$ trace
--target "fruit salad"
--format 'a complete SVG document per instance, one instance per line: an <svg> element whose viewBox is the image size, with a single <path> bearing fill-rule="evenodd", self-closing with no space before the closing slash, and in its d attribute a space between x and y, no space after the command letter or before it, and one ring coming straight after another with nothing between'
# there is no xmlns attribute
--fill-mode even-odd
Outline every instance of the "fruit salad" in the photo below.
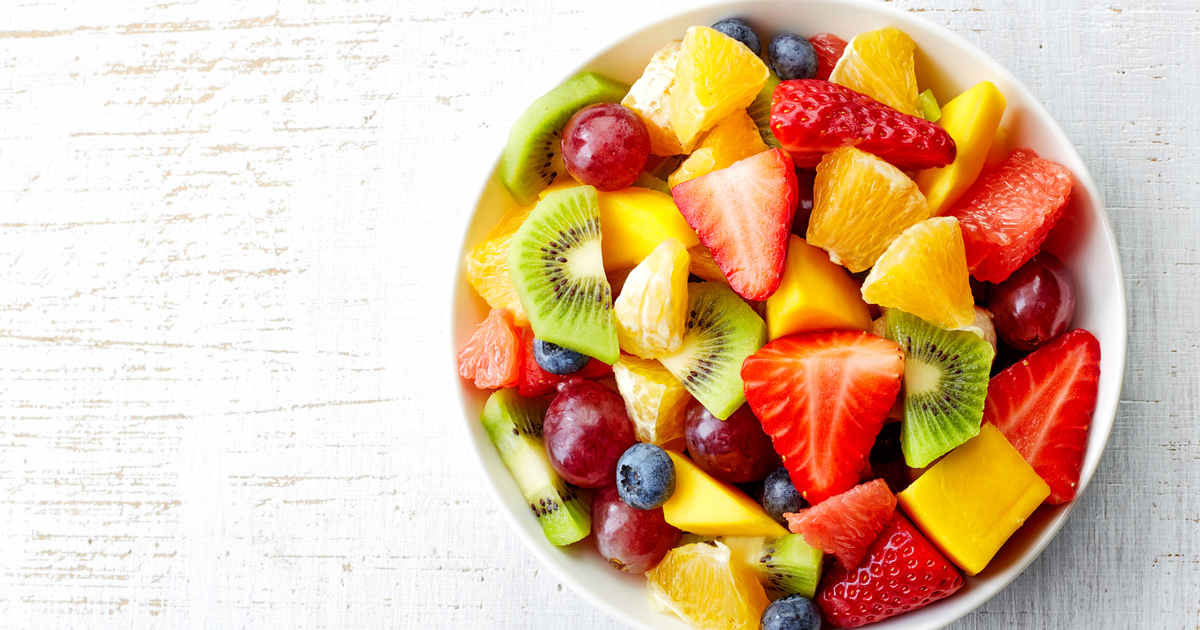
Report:
<svg viewBox="0 0 1200 630"><path fill-rule="evenodd" d="M1099 343L1089 331L1072 327L1077 293L1069 270L1042 245L1068 205L1072 173L1023 146L1009 150L1002 91L985 80L941 105L915 73L916 42L893 26L855 34L777 34L769 41L742 19L691 27L655 52L632 86L591 72L573 78L533 102L512 127L498 177L517 204L466 257L467 280L491 309L459 355L460 374L470 386L492 391L480 419L551 544L593 546L613 570L644 575L649 604L702 630L857 628L955 596L1041 505L1069 502L1075 495L1099 378Z"/></svg>

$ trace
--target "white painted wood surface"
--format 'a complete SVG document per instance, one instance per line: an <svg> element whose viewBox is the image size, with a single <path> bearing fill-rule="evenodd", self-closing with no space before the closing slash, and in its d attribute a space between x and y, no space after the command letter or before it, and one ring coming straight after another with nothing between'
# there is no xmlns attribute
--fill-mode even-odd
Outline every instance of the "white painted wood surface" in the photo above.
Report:
<svg viewBox="0 0 1200 630"><path fill-rule="evenodd" d="M0 626L7 628L615 628L619 626L560 585L511 534L461 451L445 372L445 268L484 167L525 105L592 50L680 3L666 0L607 0L603 3L366 0L94 2L90 0L0 0ZM1092 1L895 0L968 38L996 57L1041 97L1079 147L1105 197L1122 252L1131 312L1129 356L1121 411L1100 471L1066 528L1019 580L955 628L1200 628L1200 382L1198 189L1200 5L1193 0Z"/></svg>

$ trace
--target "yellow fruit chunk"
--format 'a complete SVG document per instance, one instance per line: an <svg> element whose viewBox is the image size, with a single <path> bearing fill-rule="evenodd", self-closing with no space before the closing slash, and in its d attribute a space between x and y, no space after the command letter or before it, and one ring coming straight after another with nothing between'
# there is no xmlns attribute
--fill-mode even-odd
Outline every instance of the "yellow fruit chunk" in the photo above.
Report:
<svg viewBox="0 0 1200 630"><path fill-rule="evenodd" d="M580 186L581 184L568 175L564 174L557 178L553 183L538 193L538 200L544 199L549 194L557 191ZM602 191L596 191L599 193Z"/></svg>
<svg viewBox="0 0 1200 630"><path fill-rule="evenodd" d="M601 220L601 242L605 271L634 267L640 263L661 243L668 238L676 238L685 248L698 245L699 238L680 213L671 196L653 190L637 188L628 188L617 191L600 193L598 197Z"/></svg>
<svg viewBox="0 0 1200 630"><path fill-rule="evenodd" d="M676 491L663 507L665 521L682 530L694 534L714 536L728 535L781 536L790 533L769 516L758 503L735 486L715 479L700 469L688 457L667 450L675 465L676 477Z"/></svg>
<svg viewBox="0 0 1200 630"><path fill-rule="evenodd" d="M689 256L685 247L676 238L667 238L630 272L623 284L621 293L614 303L618 342L623 351L648 360L675 352L681 345L685 329L688 304L688 292Z"/></svg>
<svg viewBox="0 0 1200 630"><path fill-rule="evenodd" d="M1001 164L1010 155L1010 147L1009 134L1003 127L997 129L994 136L984 163L984 169L992 169Z"/></svg>
<svg viewBox="0 0 1200 630"><path fill-rule="evenodd" d="M898 496L899 502L924 534L952 561L971 576L983 570L1005 542L1049 495L1050 488L992 424L984 424L978 435L957 448L931 467Z"/></svg>
<svg viewBox="0 0 1200 630"><path fill-rule="evenodd" d="M617 387L625 403L627 412L634 426L636 438L639 442L651 443L670 450L682 451L684 447L684 413L690 396L681 382L657 361L643 359L623 354L613 368Z"/></svg>
<svg viewBox="0 0 1200 630"><path fill-rule="evenodd" d="M914 58L915 43L908 35L896 28L890 26L859 34L853 38L830 74L830 81L867 95L906 114L920 116L917 104L918 94Z"/></svg>
<svg viewBox="0 0 1200 630"><path fill-rule="evenodd" d="M698 630L758 630L762 614L769 602L763 587L751 570L722 542L695 543L672 549L656 567L647 572L648 597L659 612L672 612Z"/></svg>
<svg viewBox="0 0 1200 630"><path fill-rule="evenodd" d="M484 241L471 250L466 261L466 272L469 283L493 309L507 309L513 314L514 322L518 325L527 325L528 320L508 273L508 255L509 243L513 235L533 210L532 206L512 210L504 216L496 227L489 233Z"/></svg>
<svg viewBox="0 0 1200 630"><path fill-rule="evenodd" d="M778 289L766 302L766 321L770 340L795 333L828 329L869 329L871 322L869 310L861 295L859 286L843 267L832 262L825 251L811 245L797 236L791 235L783 273Z"/></svg>
<svg viewBox="0 0 1200 630"><path fill-rule="evenodd" d="M743 44L709 27L694 26L689 28L682 43L675 71L675 80L669 91L669 108L670 120L679 142L685 145L735 111L744 109L751 104L769 77L769 70L762 60Z"/></svg>
<svg viewBox="0 0 1200 630"><path fill-rule="evenodd" d="M895 237L908 227L933 215L915 182L894 166L875 156L852 147L844 147L825 155L818 165L814 186L814 207L807 232L807 243L825 249L833 262L844 265L854 274L871 268Z"/></svg>
<svg viewBox="0 0 1200 630"><path fill-rule="evenodd" d="M961 230L957 220L952 217L937 217L918 223L901 233L878 260L862 285L862 296L869 303L896 308L949 329L969 327L975 320L974 302L970 287Z"/></svg>
<svg viewBox="0 0 1200 630"><path fill-rule="evenodd" d="M689 248L690 262L690 273L708 281L717 282L727 285L730 283L717 264L710 249L701 244Z"/></svg>
<svg viewBox="0 0 1200 630"><path fill-rule="evenodd" d="M668 185L672 187L715 170L723 169L740 160L768 150L754 121L744 110L739 110L722 120L709 132L703 138L695 150L668 179Z"/></svg>
<svg viewBox="0 0 1200 630"><path fill-rule="evenodd" d="M924 170L915 179L935 216L948 210L974 182L982 169L1006 106L1006 101L1002 93L991 82L983 81L943 106L939 123L956 142L957 150L955 161L942 168Z"/></svg>
<svg viewBox="0 0 1200 630"><path fill-rule="evenodd" d="M641 76L631 87L621 104L633 110L646 124L650 137L652 154L664 156L691 153L693 143L681 144L677 138L670 119L668 92L675 81L675 70L681 47L681 41L671 41L655 52Z"/></svg>

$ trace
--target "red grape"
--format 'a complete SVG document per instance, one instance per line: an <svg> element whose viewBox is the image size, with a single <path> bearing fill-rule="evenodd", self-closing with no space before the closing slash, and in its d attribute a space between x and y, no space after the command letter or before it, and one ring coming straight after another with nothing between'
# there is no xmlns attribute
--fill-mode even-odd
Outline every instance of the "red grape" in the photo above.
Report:
<svg viewBox="0 0 1200 630"><path fill-rule="evenodd" d="M619 570L631 573L642 573L656 566L670 549L677 544L681 536L681 531L665 521L662 508L647 510L633 509L620 500L617 486L611 485L599 491L594 498L592 506L592 526L598 550L611 566Z"/></svg>
<svg viewBox="0 0 1200 630"><path fill-rule="evenodd" d="M635 443L633 426L628 417L623 399L614 391L595 382L573 379L564 383L547 411L543 427L544 444L552 466L566 482L585 488L597 488L615 483L617 462L622 454Z"/></svg>
<svg viewBox="0 0 1200 630"><path fill-rule="evenodd" d="M588 106L578 111L568 121L562 133L562 148L564 163L569 173L578 181L604 191L618 190L631 185L638 177L646 165L650 150L650 137L645 125L632 110L616 103L601 103Z"/></svg>
<svg viewBox="0 0 1200 630"><path fill-rule="evenodd" d="M723 421L714 416L697 401L692 400L686 411L685 437L688 452L696 465L715 478L732 483L742 483L760 480L782 465L782 461L775 451L769 438L764 432L759 421L748 406L744 405Z"/></svg>
<svg viewBox="0 0 1200 630"><path fill-rule="evenodd" d="M1031 351L1067 331L1073 318L1076 301L1075 287L1070 273L1059 259L1048 252L1040 252L989 291L988 308L993 313L993 322L998 336L1005 342L1018 350Z"/></svg>

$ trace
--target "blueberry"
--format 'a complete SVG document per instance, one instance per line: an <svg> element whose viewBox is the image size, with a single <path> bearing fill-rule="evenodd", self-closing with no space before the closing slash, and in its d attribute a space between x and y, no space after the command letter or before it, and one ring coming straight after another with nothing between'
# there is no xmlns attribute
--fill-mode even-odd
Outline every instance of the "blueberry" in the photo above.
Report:
<svg viewBox="0 0 1200 630"><path fill-rule="evenodd" d="M590 357L558 345L535 338L533 345L535 361L544 371L557 375L567 375L583 369L590 361Z"/></svg>
<svg viewBox="0 0 1200 630"><path fill-rule="evenodd" d="M756 55L761 55L761 43L759 38L755 32L748 23L743 20L736 18L729 18L719 21L711 26L713 29L726 35L744 44Z"/></svg>
<svg viewBox="0 0 1200 630"><path fill-rule="evenodd" d="M769 515L781 524L785 522L783 514L788 512L795 513L800 511L804 504L803 498L794 485L786 468L781 466L765 478L762 497L762 504Z"/></svg>
<svg viewBox="0 0 1200 630"><path fill-rule="evenodd" d="M769 56L771 65L781 80L810 79L816 76L818 69L818 57L812 44L807 40L797 35L786 33L776 36L771 42L769 48Z"/></svg>
<svg viewBox="0 0 1200 630"><path fill-rule="evenodd" d="M819 630L821 626L821 616L816 606L813 602L797 594L793 594L773 602L765 609L761 619L761 630Z"/></svg>
<svg viewBox="0 0 1200 630"><path fill-rule="evenodd" d="M620 499L630 507L641 510L649 510L660 507L669 500L675 490L676 476L674 465L668 454L661 448L655 445L646 443L638 443L628 449L620 458L617 464L617 488Z"/></svg>

